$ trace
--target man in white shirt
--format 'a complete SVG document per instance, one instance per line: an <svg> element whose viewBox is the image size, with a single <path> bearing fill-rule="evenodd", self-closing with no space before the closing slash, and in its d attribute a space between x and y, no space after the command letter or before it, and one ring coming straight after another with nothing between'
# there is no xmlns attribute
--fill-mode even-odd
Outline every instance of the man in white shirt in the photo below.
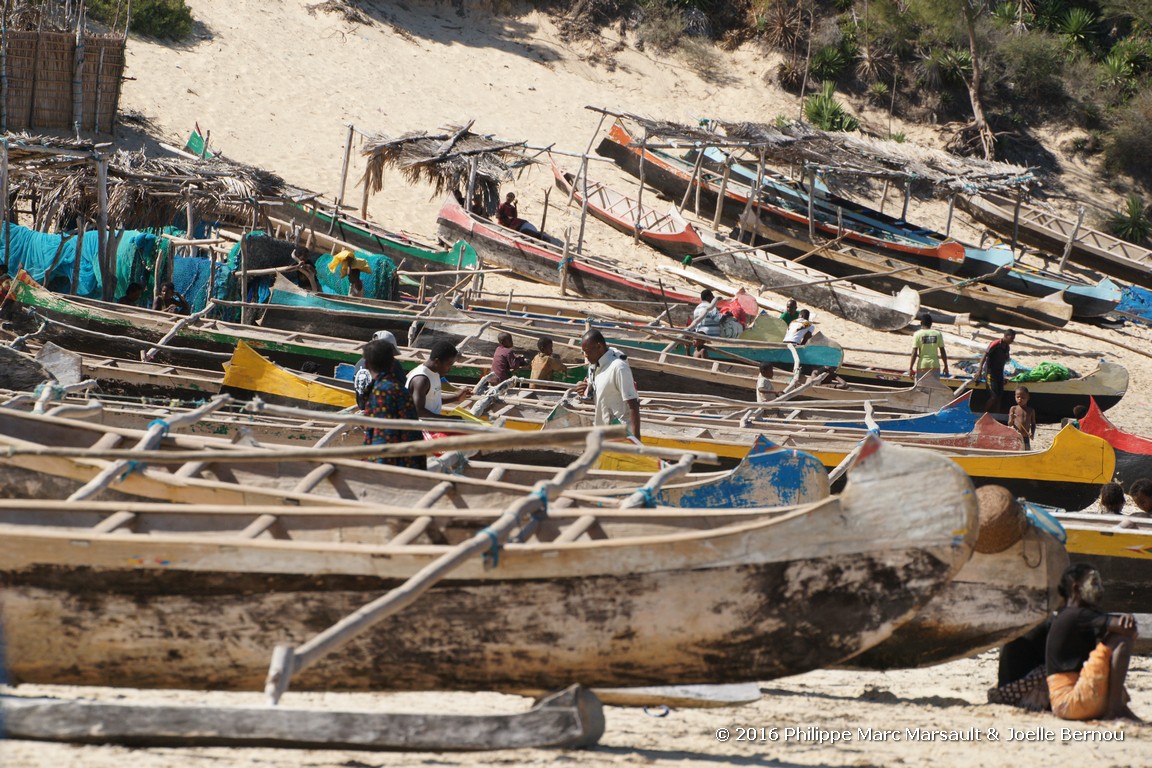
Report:
<svg viewBox="0 0 1152 768"><path fill-rule="evenodd" d="M589 378L577 385L576 390L582 396L591 388L595 403L595 426L606 425L618 422L628 425L632 436L639 439L641 434L639 399L630 368L626 361L626 356L617 349L609 349L601 332L595 329L587 331L582 338L581 348L589 364Z"/></svg>
<svg viewBox="0 0 1152 768"><path fill-rule="evenodd" d="M716 306L717 299L711 290L705 288L700 295L700 302L694 310L691 329L699 333L711 336L721 336L722 315Z"/></svg>
<svg viewBox="0 0 1152 768"><path fill-rule="evenodd" d="M803 309L799 311L799 317L790 324L783 339L783 343L798 345L805 345L814 333L814 327L810 320L810 314L808 309Z"/></svg>

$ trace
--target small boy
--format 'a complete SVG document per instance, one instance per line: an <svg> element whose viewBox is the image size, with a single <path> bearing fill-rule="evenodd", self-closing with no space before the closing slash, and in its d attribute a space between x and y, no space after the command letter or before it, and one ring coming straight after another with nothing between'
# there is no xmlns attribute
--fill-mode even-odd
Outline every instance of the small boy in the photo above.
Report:
<svg viewBox="0 0 1152 768"><path fill-rule="evenodd" d="M1102 486L1100 496L1101 513L1117 515L1122 514L1125 503L1125 495L1122 487L1119 483L1111 482Z"/></svg>
<svg viewBox="0 0 1152 768"><path fill-rule="evenodd" d="M1073 419L1068 422L1077 429L1081 429L1081 425L1080 421L1087 415L1088 411L1087 407L1083 405L1078 405L1073 408Z"/></svg>
<svg viewBox="0 0 1152 768"><path fill-rule="evenodd" d="M492 359L491 367L496 383L500 383L509 380L516 369L526 364L526 360L513 350L514 342L512 335L507 332L501 332L498 336L498 347Z"/></svg>
<svg viewBox="0 0 1152 768"><path fill-rule="evenodd" d="M759 367L759 374L757 378L756 386L757 402L769 402L777 397L772 380L774 372L774 366L770 363L761 363Z"/></svg>
<svg viewBox="0 0 1152 768"><path fill-rule="evenodd" d="M553 341L549 338L543 337L538 340L537 345L538 354L533 358L531 368L531 379L536 380L553 380L555 374L567 372L568 367L553 353ZM537 383L531 383L530 388L537 388Z"/></svg>
<svg viewBox="0 0 1152 768"><path fill-rule="evenodd" d="M1015 389L1015 398L1016 404L1009 409L1008 418L1008 425L1014 429L1022 436L1025 450L1031 450L1030 440L1034 438L1036 425L1035 418L1035 410L1027 405L1031 395L1026 387L1020 386Z"/></svg>

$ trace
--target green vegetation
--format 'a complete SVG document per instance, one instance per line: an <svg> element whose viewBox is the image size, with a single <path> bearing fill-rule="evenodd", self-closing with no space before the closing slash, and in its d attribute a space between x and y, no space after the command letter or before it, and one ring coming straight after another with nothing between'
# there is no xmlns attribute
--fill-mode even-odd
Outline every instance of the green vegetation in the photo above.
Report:
<svg viewBox="0 0 1152 768"><path fill-rule="evenodd" d="M832 131L855 131L859 129L859 121L847 113L842 104L835 98L833 84L827 81L822 88L821 92L810 97L805 101L804 110L805 117L809 122L823 130Z"/></svg>
<svg viewBox="0 0 1152 768"><path fill-rule="evenodd" d="M137 34L168 40L182 40L190 35L193 25L191 10L183 0L136 0L132 5L132 13L130 31ZM117 14L126 12L126 6L113 0L88 0L87 12L90 17L108 25L123 24L123 15L117 21Z"/></svg>
<svg viewBox="0 0 1152 768"><path fill-rule="evenodd" d="M1152 185L1152 53L1152 0L572 0L571 7L593 15L601 26L620 20L637 45L676 55L714 83L729 77L711 44L699 36L704 29L724 48L750 43L779 58L759 72L765 82L804 96L807 118L821 125L852 125L851 107L869 104L907 120L957 125L953 145L974 154L1032 164L1027 148L1036 144L1032 132L1042 124L1056 122L1094 137L1086 151L1101 151L1109 171Z"/></svg>
<svg viewBox="0 0 1152 768"><path fill-rule="evenodd" d="M1131 243L1143 245L1152 233L1152 220L1141 198L1135 195L1129 195L1123 208L1115 213L1108 219L1107 226L1110 233Z"/></svg>

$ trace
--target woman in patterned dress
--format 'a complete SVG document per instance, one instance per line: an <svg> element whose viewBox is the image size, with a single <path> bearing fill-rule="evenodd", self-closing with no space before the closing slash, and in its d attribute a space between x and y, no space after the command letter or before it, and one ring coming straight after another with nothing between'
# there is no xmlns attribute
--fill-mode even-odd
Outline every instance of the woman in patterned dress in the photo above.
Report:
<svg viewBox="0 0 1152 768"><path fill-rule="evenodd" d="M397 375L394 365L396 347L384 338L368 342L364 349L365 365L373 377L366 390L364 415L375 418L415 420L419 418L415 405L402 376ZM371 427L365 430L365 445L382 445L423 440L422 432L414 429L382 428ZM378 457L371 460L379 463L419 469L427 469L427 461L425 455L416 456Z"/></svg>

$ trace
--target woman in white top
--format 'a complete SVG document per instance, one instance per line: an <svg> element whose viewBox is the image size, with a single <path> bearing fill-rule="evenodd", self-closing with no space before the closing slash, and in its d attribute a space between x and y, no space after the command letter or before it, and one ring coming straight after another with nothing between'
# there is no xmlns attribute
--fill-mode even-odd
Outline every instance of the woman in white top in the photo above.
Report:
<svg viewBox="0 0 1152 768"><path fill-rule="evenodd" d="M443 395L441 377L450 372L459 354L455 346L447 341L438 341L431 347L427 361L413 369L407 376L406 383L419 415L426 418L441 418L444 402L456 402L469 396L473 392L470 387L461 388L457 393L447 396Z"/></svg>

